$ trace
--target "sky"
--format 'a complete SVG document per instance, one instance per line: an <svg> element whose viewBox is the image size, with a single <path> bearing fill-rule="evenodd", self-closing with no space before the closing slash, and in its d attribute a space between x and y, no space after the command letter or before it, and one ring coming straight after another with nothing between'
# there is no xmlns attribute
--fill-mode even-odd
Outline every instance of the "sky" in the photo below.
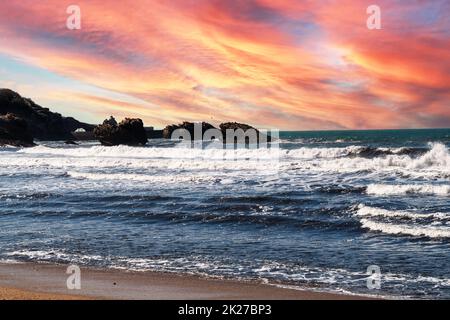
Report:
<svg viewBox="0 0 450 320"><path fill-rule="evenodd" d="M450 127L450 0L275 0L126 0L116 1L94 0L12 0L0 2L0 87L10 88L52 110L91 123L99 123L110 115L120 119L127 117L141 117L146 125L158 128L183 121L206 121L216 125L228 121L244 122L264 129L297 130L371 129ZM69 30L65 24L69 16L66 11L69 5L77 5L81 10L81 30ZM381 9L381 29L369 29L367 7L374 4Z"/></svg>

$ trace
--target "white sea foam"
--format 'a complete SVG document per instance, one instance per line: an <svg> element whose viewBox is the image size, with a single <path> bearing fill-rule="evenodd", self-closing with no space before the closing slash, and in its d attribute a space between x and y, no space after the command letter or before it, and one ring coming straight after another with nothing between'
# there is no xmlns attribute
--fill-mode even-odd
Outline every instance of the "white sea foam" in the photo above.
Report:
<svg viewBox="0 0 450 320"><path fill-rule="evenodd" d="M439 219L437 220L449 219L450 215L443 213L418 213L407 211L393 211L379 208L371 207L367 206L363 204L360 204L357 211L355 215L359 217L378 217L401 218L407 218L415 220L417 219L430 218Z"/></svg>
<svg viewBox="0 0 450 320"><path fill-rule="evenodd" d="M23 257L31 259L41 260L52 260L56 259L66 261L77 260L81 261L85 263L91 261L101 261L106 258L98 255L81 255L83 254L76 255L72 255L65 252L61 250L18 250L6 253L7 256L16 257Z"/></svg>
<svg viewBox="0 0 450 320"><path fill-rule="evenodd" d="M24 262L14 259L0 259L0 264L23 264Z"/></svg>
<svg viewBox="0 0 450 320"><path fill-rule="evenodd" d="M130 147L126 146L108 147L98 146L67 148L53 148L42 146L17 150L13 152L4 152L0 158L1 169L8 170L19 167L42 169L56 168L79 171L75 168L90 168L153 169L206 170L213 171L242 170L264 172L271 169L279 171L289 171L289 175L301 172L330 173L343 172L341 173L366 171L376 173L383 173L413 177L430 179L450 177L450 155L447 148L442 144L432 144L429 152L417 158L406 155L396 154L372 158L352 157L345 157L350 153L356 155L362 147L356 146L341 148L302 148L290 150L280 149L244 149L234 150L212 149L193 149L182 147L165 148L161 147Z"/></svg>
<svg viewBox="0 0 450 320"><path fill-rule="evenodd" d="M120 145L111 147L99 146L68 148L54 148L41 145L33 148L20 149L17 153L75 157L105 157L128 158L158 158L181 159L191 159L195 158L216 159L228 158L247 159L249 158L270 159L281 157L285 159L306 159L329 158L335 158L344 157L350 154L356 154L365 148L361 146L333 147L334 148L317 148L303 147L289 150L276 148L266 148L252 149L240 148L236 150L230 149L224 149L220 146L214 145L209 148L194 148L186 147L183 143L170 148L158 147L133 147Z"/></svg>
<svg viewBox="0 0 450 320"><path fill-rule="evenodd" d="M446 177L450 176L450 154L448 150L443 144L436 143L431 145L430 151L417 158L413 158L407 155L389 155L382 157L378 157L370 159L357 157L352 158L322 159L318 159L308 162L297 164L300 169L318 170L322 171L325 170L337 172L371 171L382 172L399 172L405 175L409 175L415 177Z"/></svg>
<svg viewBox="0 0 450 320"><path fill-rule="evenodd" d="M428 184L416 185L399 185L377 184L370 184L366 190L367 194L376 195L391 195L414 194L441 195L450 195L450 185L432 185Z"/></svg>
<svg viewBox="0 0 450 320"><path fill-rule="evenodd" d="M370 230L390 234L399 234L416 236L420 237L439 238L450 238L450 228L446 227L420 226L416 226L401 224L396 224L386 223L375 221L368 219L361 219L362 227Z"/></svg>
<svg viewBox="0 0 450 320"><path fill-rule="evenodd" d="M188 182L199 183L211 181L215 181L215 178L211 176L199 175L195 176L191 175L187 176L177 175L156 175L134 174L125 174L97 173L76 172L72 171L68 171L67 173L70 177L80 179L96 180L121 181L135 181L144 182L161 183Z"/></svg>
<svg viewBox="0 0 450 320"><path fill-rule="evenodd" d="M355 153L363 149L363 147L359 146L347 146L349 147L335 148L310 148L304 147L296 149L288 150L283 150L285 158L294 159L306 159L329 158L335 158L344 157L350 154Z"/></svg>
<svg viewBox="0 0 450 320"><path fill-rule="evenodd" d="M422 156L416 159L414 159L408 164L408 168L415 169L419 169L433 167L441 167L450 170L450 155L449 151L445 145L440 143L434 143L430 144L431 150Z"/></svg>
<svg viewBox="0 0 450 320"><path fill-rule="evenodd" d="M228 159L232 160L237 159L277 159L280 155L280 149L276 148L271 149L267 148L253 149L240 148L236 150L229 149L213 148L189 148L182 145L169 148L155 147L145 147L115 146L109 147L99 146L72 148L52 148L44 146L37 146L33 148L21 149L17 153L46 156L56 156L79 157L84 158L88 157L101 158L126 158L149 159L198 159L215 160Z"/></svg>
<svg viewBox="0 0 450 320"><path fill-rule="evenodd" d="M362 227L374 231L390 234L399 234L417 236L423 236L433 238L450 238L450 227L446 226L437 227L433 225L423 225L385 222L375 221L371 218L376 217L399 218L405 218L415 220L427 218L435 219L441 221L448 220L450 216L444 213L419 213L407 211L394 211L366 206L367 205L360 204L355 215L361 218Z"/></svg>
<svg viewBox="0 0 450 320"><path fill-rule="evenodd" d="M21 250L5 253L8 257L33 259L39 261L59 261L69 263L79 263L84 264L99 263L113 269L137 271L159 271L203 275L213 278L221 278L225 276L241 279L243 270L249 271L267 284L271 284L271 279L275 278L290 283L294 281L304 283L312 282L333 285L359 282L363 284L367 281L367 273L335 268L322 268L310 266L269 261L262 263L255 263L252 267L248 263L240 264L238 260L234 263L211 259L209 257L192 255L188 257L170 258L159 257L155 258L135 258L77 254L73 254L60 250L51 250ZM382 277L383 282L409 284L435 285L442 287L450 287L450 279L428 276L416 276L408 274L399 274L383 272ZM290 284L282 284L278 282L273 285L303 290L306 288ZM6 259L4 263L17 263L15 259ZM338 292L343 290L333 286ZM402 299L407 298L403 294Z"/></svg>

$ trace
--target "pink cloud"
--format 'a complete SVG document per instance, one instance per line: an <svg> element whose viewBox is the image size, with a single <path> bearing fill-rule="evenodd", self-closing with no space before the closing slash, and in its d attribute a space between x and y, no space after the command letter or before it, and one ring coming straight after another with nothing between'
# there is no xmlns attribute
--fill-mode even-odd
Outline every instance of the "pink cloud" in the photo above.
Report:
<svg viewBox="0 0 450 320"><path fill-rule="evenodd" d="M275 126L287 129L377 128L450 126L450 36L449 23L439 15L427 15L427 11L447 4L438 1L433 5L419 1L403 5L381 0L383 30L370 31L366 27L366 1L272 1L264 0L242 1L124 1L107 3L97 0L77 1L82 10L82 31L70 31L65 28L66 8L72 2L59 0L37 1L3 1L0 5L0 52L75 80L148 101L159 108L148 108L124 103L121 108L114 102L85 95L82 100L91 102L101 112L100 103L140 115L150 123L167 121L212 119L216 121L240 120L267 127Z"/></svg>

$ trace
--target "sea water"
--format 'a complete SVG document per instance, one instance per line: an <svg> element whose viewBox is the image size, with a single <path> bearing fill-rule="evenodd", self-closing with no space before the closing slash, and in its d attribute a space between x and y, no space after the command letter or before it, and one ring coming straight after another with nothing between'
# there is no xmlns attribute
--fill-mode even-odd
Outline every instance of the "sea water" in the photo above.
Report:
<svg viewBox="0 0 450 320"><path fill-rule="evenodd" d="M289 287L360 294L425 298L450 298L450 129L425 130L281 132L279 149L253 149L223 150L220 146L204 149L190 149L181 142L151 139L146 147L104 147L95 142L85 142L78 146L70 146L57 142L40 142L33 148L0 147L0 258L4 261L33 261L146 271L150 270L194 274L215 277L252 280ZM367 285L367 267L376 265L381 270L379 290Z"/></svg>

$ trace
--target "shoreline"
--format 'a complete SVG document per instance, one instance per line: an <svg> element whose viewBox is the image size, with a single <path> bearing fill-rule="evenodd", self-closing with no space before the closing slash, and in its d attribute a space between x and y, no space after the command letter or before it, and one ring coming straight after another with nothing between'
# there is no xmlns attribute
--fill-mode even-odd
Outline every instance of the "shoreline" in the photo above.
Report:
<svg viewBox="0 0 450 320"><path fill-rule="evenodd" d="M254 281L243 281L208 278L192 275L166 273L153 271L131 271L112 269L98 269L86 267L81 267L81 290L67 290L66 281L69 276L66 272L67 265L61 265L42 263L8 263L0 262L0 300L126 300L351 300L382 299L377 297L373 298L359 295L319 292L307 289L303 290L287 288L272 284L265 284Z"/></svg>

